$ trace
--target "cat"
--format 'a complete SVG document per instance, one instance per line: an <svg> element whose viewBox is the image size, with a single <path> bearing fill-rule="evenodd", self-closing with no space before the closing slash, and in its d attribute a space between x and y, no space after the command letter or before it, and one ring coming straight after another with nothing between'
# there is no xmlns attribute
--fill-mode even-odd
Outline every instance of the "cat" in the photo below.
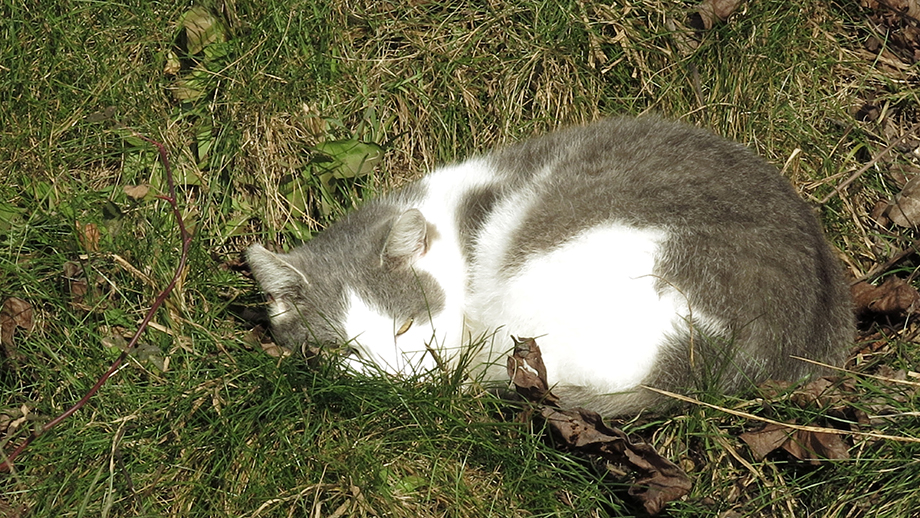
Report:
<svg viewBox="0 0 920 518"><path fill-rule="evenodd" d="M668 401L640 385L675 391L689 390L703 382L724 392L740 391L766 379L797 380L816 373L820 368L789 356L794 355L833 365L841 361L853 339L854 326L849 289L813 212L777 170L745 147L698 128L655 117L619 117L556 132L439 169L409 186L365 204L288 254L275 254L254 243L245 254L253 275L267 295L274 339L283 346L297 349L307 344L347 346L345 363L359 371L370 372L369 364L396 375L466 361L474 379L508 384L505 357L513 345L509 335L537 338L553 391L568 406L580 406L608 416L632 414Z"/></svg>

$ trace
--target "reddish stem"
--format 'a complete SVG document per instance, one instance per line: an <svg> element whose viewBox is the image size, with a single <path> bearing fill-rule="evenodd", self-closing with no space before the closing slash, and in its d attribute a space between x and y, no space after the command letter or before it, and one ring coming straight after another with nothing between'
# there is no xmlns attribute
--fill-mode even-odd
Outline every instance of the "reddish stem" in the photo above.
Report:
<svg viewBox="0 0 920 518"><path fill-rule="evenodd" d="M185 268L192 237L187 230L177 204L173 177L165 147L160 143L127 128L137 137L157 147L160 160L165 170L168 188L168 196L157 196L169 203L179 227L182 245L179 264L171 280L165 289L161 291L148 311L126 348L86 394L79 401L66 411L31 434L26 440L10 453L4 456L3 460L0 464L0 472L9 472L13 461L37 438L51 429L84 406L89 400L101 387L119 368L127 357L129 351L136 346L143 331L147 328L155 313L164 302L175 286Z"/></svg>

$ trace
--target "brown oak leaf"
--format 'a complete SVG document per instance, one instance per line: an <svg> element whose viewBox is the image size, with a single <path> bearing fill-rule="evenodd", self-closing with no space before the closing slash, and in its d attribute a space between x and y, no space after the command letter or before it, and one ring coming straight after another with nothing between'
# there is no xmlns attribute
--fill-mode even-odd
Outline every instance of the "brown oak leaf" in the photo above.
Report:
<svg viewBox="0 0 920 518"><path fill-rule="evenodd" d="M638 500L650 515L658 514L668 502L678 499L689 493L692 484L687 474L675 464L660 455L648 444L630 442L625 433L618 429L606 426L599 414L580 408L560 409L560 400L549 391L545 367L539 347L533 338L513 338L515 345L514 353L507 360L508 373L520 395L536 405L558 447L562 449L597 456L616 465L629 467L640 474L628 493Z"/></svg>

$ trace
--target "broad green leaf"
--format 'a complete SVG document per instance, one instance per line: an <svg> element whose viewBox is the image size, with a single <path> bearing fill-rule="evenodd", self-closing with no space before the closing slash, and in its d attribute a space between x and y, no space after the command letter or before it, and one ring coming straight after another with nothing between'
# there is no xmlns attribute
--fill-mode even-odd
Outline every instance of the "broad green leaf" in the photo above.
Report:
<svg viewBox="0 0 920 518"><path fill-rule="evenodd" d="M291 233L296 239L302 242L310 239L312 232L307 225L296 220L289 220L285 226L285 229Z"/></svg>
<svg viewBox="0 0 920 518"><path fill-rule="evenodd" d="M176 79L175 84L170 89L173 95L178 101L189 102L195 101L208 94L211 89L210 80L211 74L203 65L198 64L188 73Z"/></svg>
<svg viewBox="0 0 920 518"><path fill-rule="evenodd" d="M182 18L181 25L185 30L186 34L187 50L188 54L193 55L198 54L208 46L215 43L222 43L227 41L226 28L219 18L213 15L206 9L197 5L185 13Z"/></svg>
<svg viewBox="0 0 920 518"><path fill-rule="evenodd" d="M145 149L151 146L151 145L142 139L137 136L130 130L123 128L116 128L116 131L126 143L132 147L136 148Z"/></svg>
<svg viewBox="0 0 920 518"><path fill-rule="evenodd" d="M202 122L199 126L196 133L196 137L198 161L199 168L204 169L209 165L209 153L215 141L213 134L213 128L212 124Z"/></svg>
<svg viewBox="0 0 920 518"><path fill-rule="evenodd" d="M221 43L214 43L207 46L203 49L206 62L222 66L227 57L232 53L233 47L233 42L223 42ZM212 71L217 71L217 69L209 67Z"/></svg>
<svg viewBox="0 0 920 518"><path fill-rule="evenodd" d="M353 138L345 140L327 141L319 144L313 150L321 156L313 158L318 167L327 173L331 173L332 177L340 179L361 177L369 175L383 157L383 150L378 144L365 142Z"/></svg>
<svg viewBox="0 0 920 518"><path fill-rule="evenodd" d="M219 231L221 242L225 241L231 237L241 235L245 229L250 219L250 213L237 213L236 215L225 222L222 226Z"/></svg>
<svg viewBox="0 0 920 518"><path fill-rule="evenodd" d="M162 175L158 171L154 172L154 166L158 161L158 155L154 152L143 149L136 149L123 153L122 170L123 176L128 179L135 181L150 181L150 185L159 190Z"/></svg>
<svg viewBox="0 0 920 518"><path fill-rule="evenodd" d="M421 488L425 487L429 484L428 480L423 477L415 475L410 475L401 479L394 484L394 489L401 493L405 494L412 493Z"/></svg>
<svg viewBox="0 0 920 518"><path fill-rule="evenodd" d="M0 201L0 231L8 231L15 225L20 223L25 212L25 209L10 204L2 201Z"/></svg>
<svg viewBox="0 0 920 518"><path fill-rule="evenodd" d="M307 215L308 196L305 188L298 179L294 178L280 185L279 190L285 197L294 216L299 217Z"/></svg>
<svg viewBox="0 0 920 518"><path fill-rule="evenodd" d="M104 220L112 220L119 219L123 217L123 213L116 203L108 199L103 205L102 212Z"/></svg>
<svg viewBox="0 0 920 518"><path fill-rule="evenodd" d="M53 190L52 185L45 181L42 180L34 182L31 187L33 191L34 197L37 201L43 202L52 194Z"/></svg>

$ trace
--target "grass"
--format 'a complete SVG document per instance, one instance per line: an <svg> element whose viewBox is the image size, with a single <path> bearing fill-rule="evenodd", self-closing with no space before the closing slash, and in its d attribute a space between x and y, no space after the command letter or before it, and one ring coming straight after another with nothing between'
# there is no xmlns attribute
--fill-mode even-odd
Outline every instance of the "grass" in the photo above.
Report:
<svg viewBox="0 0 920 518"><path fill-rule="evenodd" d="M778 166L815 205L850 271L860 276L916 238L914 230L880 228L869 216L875 202L899 192L889 168L916 162L909 148L897 150L827 204L816 203L917 119L916 67L864 49L866 38L879 32L868 11L845 2L749 2L725 23L697 36L684 24L693 2L490 2L254 2L231 0L203 4L227 26L207 55L183 56L182 21L188 3L52 1L29 6L3 1L0 11L0 296L25 299L34 309L34 328L14 336L19 358L4 358L0 374L0 431L5 450L79 399L117 355L118 336L130 335L178 263L178 233L166 204L152 196L164 188L155 153L112 122L116 120L167 144L180 182L180 204L195 235L188 272L143 337L147 356L136 355L81 411L35 442L0 480L0 514L22 516L632 516L640 513L626 494L627 480L608 475L586 460L554 450L530 426L507 418L507 409L489 397L459 392L454 384L360 379L343 376L333 366L272 358L263 352L235 311L261 303L255 286L229 265L254 240L293 246L373 192L393 188L444 162L561 126L616 113L658 112L706 127L750 145ZM696 406L671 416L619 423L630 433L648 440L694 477L694 491L668 509L668 516L913 516L920 507L920 448L915 444L851 438L851 459L812 466L778 454L757 462L737 436L759 424ZM853 378L865 412L903 414L872 421L872 430L917 438L917 391L870 378ZM862 345L852 364L863 373L914 371L920 358L910 321L880 327L882 335ZM322 141L379 143L384 153L372 171L349 172L315 152ZM801 409L787 399L733 399L708 395L710 401L777 419L819 423L829 409ZM80 301L64 273L67 262L80 264L88 293ZM192 81L202 96L177 100L179 81ZM880 108L884 116L869 121L855 115L868 102ZM151 195L131 198L123 187L151 184ZM172 51L180 61L178 73L166 73ZM912 275L915 264L907 261L898 273Z"/></svg>

